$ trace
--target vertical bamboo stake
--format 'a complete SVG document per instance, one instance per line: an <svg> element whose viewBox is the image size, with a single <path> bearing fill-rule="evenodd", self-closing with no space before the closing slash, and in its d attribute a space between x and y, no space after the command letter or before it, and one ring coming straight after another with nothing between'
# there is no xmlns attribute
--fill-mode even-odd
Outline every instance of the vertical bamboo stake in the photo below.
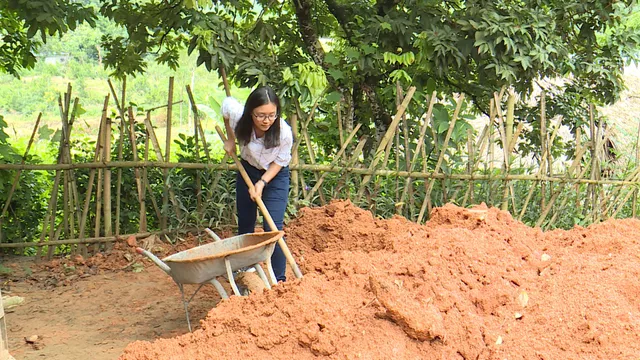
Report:
<svg viewBox="0 0 640 360"><path fill-rule="evenodd" d="M640 166L640 122L639 122L636 140L636 159L635 166L638 167ZM638 190L637 188L633 190L632 213L632 217L635 218L637 217L637 206L638 194Z"/></svg>
<svg viewBox="0 0 640 360"><path fill-rule="evenodd" d="M441 147L439 157L433 173L435 176L439 173L448 145L452 133L458 118L460 110L465 97L463 92L458 99L457 105L452 118L450 122L448 130L443 143ZM428 183L427 190L425 196L425 200L422 205L418 218L417 222L421 223L430 200L431 194L432 189L436 179L432 178Z"/></svg>
<svg viewBox="0 0 640 360"><path fill-rule="evenodd" d="M344 145L344 140L343 127L341 113L341 100L339 100L336 104L336 110L338 127L339 135L340 146Z"/></svg>
<svg viewBox="0 0 640 360"><path fill-rule="evenodd" d="M539 167L544 168L547 160L545 155L549 152L550 148L547 143L546 115L546 97L544 92L542 92L540 100L540 109L541 113L540 124L540 131L541 151L544 153L541 155ZM546 182L542 181L540 185L541 187L541 193L540 208L544 209L546 205Z"/></svg>
<svg viewBox="0 0 640 360"><path fill-rule="evenodd" d="M146 205L144 193L144 189L141 178L140 172L138 168L134 168L134 172L136 181L136 185L138 197L139 207L139 221L140 219L139 228L139 232L146 232L147 230ZM128 108L129 126L129 133L130 141L132 145L132 156L134 161L137 162L138 160L138 156L137 141L135 133L135 118L132 107L130 105Z"/></svg>
<svg viewBox="0 0 640 360"><path fill-rule="evenodd" d="M595 125L594 114L594 108L591 103L589 106L590 134L591 136L591 179L594 180L597 178L597 161L598 163L597 154L597 150L596 146L597 142L597 137ZM597 212L597 193L595 184L589 184L590 193L592 214L592 218L594 222L598 215Z"/></svg>
<svg viewBox="0 0 640 360"><path fill-rule="evenodd" d="M198 162L200 162L199 139L199 132L200 128L199 123L200 121L197 106L194 99L189 84L186 87L187 92L190 102L193 115L194 131L195 154ZM196 209L199 214L203 214L202 191L202 187L201 180L200 171L196 171L196 189L197 205Z"/></svg>
<svg viewBox="0 0 640 360"><path fill-rule="evenodd" d="M103 174L103 170L101 167L98 171L98 177L96 187L96 209L95 214L94 237L100 237L100 231L102 207ZM106 126L109 95L106 95L101 120L100 139L98 149L99 158L103 160L104 149L106 141ZM96 243L93 247L94 254L100 250L100 244Z"/></svg>
<svg viewBox="0 0 640 360"><path fill-rule="evenodd" d="M396 175L400 169L399 162L400 164L400 130L401 129L397 128L395 134L396 151L395 152L395 165ZM400 85L399 81L396 81L396 111L401 104L403 96L403 90ZM395 201L396 205L400 200L399 199L400 194L399 191L399 186L400 178L397 174L395 177ZM375 182L375 193L377 194L380 182ZM403 126L406 118L403 114L401 122L402 120ZM401 213L397 211L401 208L396 207L396 213L399 214ZM405 146L405 152L408 150Z"/></svg>
<svg viewBox="0 0 640 360"><path fill-rule="evenodd" d="M104 228L105 236L111 236L112 234L111 189L111 170L105 167L104 172L103 186L104 186L103 194L104 198L104 203L103 207L104 211ZM111 135L112 127L111 118L107 117L105 125L105 141L103 150L104 152L103 161L106 163L111 161ZM107 243L106 245L107 249L111 249L112 243Z"/></svg>
<svg viewBox="0 0 640 360"><path fill-rule="evenodd" d="M146 203L146 194L149 190L149 195L156 214L156 218L159 219L161 218L161 212L159 208L154 195L150 187L148 179L148 171L147 167L143 167L143 180L144 184L142 187L142 192ZM150 135L148 130L145 125L145 148L144 160L149 162L150 139ZM147 112L146 115L145 124L150 123L150 112ZM145 217L146 219L146 212Z"/></svg>
<svg viewBox="0 0 640 360"><path fill-rule="evenodd" d="M412 159L409 141L409 128L407 116L403 115L402 119L403 125L404 140L405 152L405 166L408 172L411 165ZM406 185L408 186L409 206L409 213L411 214L413 211L414 205L413 186L413 182L409 181ZM402 88L399 89L402 91Z"/></svg>
<svg viewBox="0 0 640 360"><path fill-rule="evenodd" d="M576 153L580 151L580 147L582 146L582 130L581 126L576 127L575 144ZM580 193L580 188L581 184L576 182L575 187L576 196L575 199L575 207L576 209L580 209L581 200ZM581 169L582 165L581 163L577 165L576 173L581 173Z"/></svg>
<svg viewBox="0 0 640 360"><path fill-rule="evenodd" d="M297 169L291 171L291 185L294 199L299 200L299 173ZM295 113L290 116L291 126L292 130L294 139L296 139L299 137L298 126L298 117ZM296 167L299 163L299 156L298 149L296 146L296 149L292 149L292 159L291 164Z"/></svg>
<svg viewBox="0 0 640 360"><path fill-rule="evenodd" d="M492 182L491 178L493 175L495 156L494 130L495 124L495 100L491 98L490 102L489 129L489 146L488 150L489 162L489 169L488 190L487 192L488 196L486 200L487 204L493 205L493 189Z"/></svg>
<svg viewBox="0 0 640 360"><path fill-rule="evenodd" d="M125 116L124 112L126 92L126 75L122 81L122 91L121 102L119 101L111 80L108 78L108 83L119 113L120 119L118 150L118 161L122 161L124 157L123 152L124 143L126 127L125 122ZM121 202L122 184L122 168L118 168L117 171L116 210L115 219L115 234L120 235Z"/></svg>
<svg viewBox="0 0 640 360"><path fill-rule="evenodd" d="M170 162L171 130L172 111L173 97L174 77L170 77L169 80L168 101L166 123L166 141L165 154L164 158L166 162ZM168 223L167 217L168 203L169 179L168 173L168 169L163 169L164 180L163 199L162 208L163 214L161 222L161 226L162 230L166 230Z"/></svg>
<svg viewBox="0 0 640 360"><path fill-rule="evenodd" d="M467 149L468 153L467 174L471 177L473 173L473 169L475 161L474 157L473 134L473 130L468 128L467 135ZM470 196L470 203L473 204L473 188L474 182L472 177L469 180L467 192L463 200L463 207L465 206L468 196Z"/></svg>

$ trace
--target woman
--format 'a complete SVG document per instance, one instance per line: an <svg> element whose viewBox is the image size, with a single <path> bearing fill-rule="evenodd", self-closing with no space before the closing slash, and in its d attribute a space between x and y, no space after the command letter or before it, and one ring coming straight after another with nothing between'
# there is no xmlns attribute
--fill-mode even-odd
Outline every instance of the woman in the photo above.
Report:
<svg viewBox="0 0 640 360"><path fill-rule="evenodd" d="M256 215L256 198L261 197L278 230L282 230L285 211L287 207L290 177L289 168L293 138L291 127L281 117L279 97L271 87L266 86L255 89L248 97L244 107L234 98L228 97L223 101L221 109L228 137L223 147L228 154L236 153L236 138L240 147L241 162L254 184L255 191L250 191L238 171L236 182L236 193L238 224L238 234L251 233L255 231ZM285 281L286 257L277 243L271 259L277 281ZM265 231L272 231L265 220L263 227Z"/></svg>

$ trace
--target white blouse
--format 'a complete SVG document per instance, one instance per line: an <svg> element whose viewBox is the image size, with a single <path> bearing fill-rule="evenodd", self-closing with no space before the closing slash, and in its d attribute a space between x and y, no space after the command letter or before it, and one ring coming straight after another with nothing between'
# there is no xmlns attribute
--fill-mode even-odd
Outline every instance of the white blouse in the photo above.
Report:
<svg viewBox="0 0 640 360"><path fill-rule="evenodd" d="M291 153L293 142L293 136L291 127L280 116L280 145L269 149L265 148L264 143L264 137L258 139L255 134L255 129L251 134L251 139L249 143L245 145L240 144L240 153L242 158L256 168L267 170L272 161L283 167L288 166L291 160ZM228 117L231 128L235 131L235 127L242 116L244 111L244 106L231 96L224 99L221 108L222 117Z"/></svg>

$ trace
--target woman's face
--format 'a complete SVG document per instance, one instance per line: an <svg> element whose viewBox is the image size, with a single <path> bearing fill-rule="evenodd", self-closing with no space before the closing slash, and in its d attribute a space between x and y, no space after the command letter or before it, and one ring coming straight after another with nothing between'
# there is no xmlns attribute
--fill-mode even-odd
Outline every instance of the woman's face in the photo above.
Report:
<svg viewBox="0 0 640 360"><path fill-rule="evenodd" d="M259 136L265 133L272 126L274 122L277 117L277 107L274 103L270 103L255 108L252 113L254 128Z"/></svg>

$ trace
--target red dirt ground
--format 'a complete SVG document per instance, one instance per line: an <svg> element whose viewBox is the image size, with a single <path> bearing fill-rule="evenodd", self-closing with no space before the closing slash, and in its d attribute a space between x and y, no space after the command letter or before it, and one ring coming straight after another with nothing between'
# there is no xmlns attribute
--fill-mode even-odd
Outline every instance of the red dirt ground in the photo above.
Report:
<svg viewBox="0 0 640 360"><path fill-rule="evenodd" d="M428 223L421 227L402 218L379 220L347 201L335 201L326 207L302 209L299 218L287 227L288 242L305 276L302 280L291 280L268 291L255 293L248 297L233 297L211 309L196 331L172 338L133 342L124 349L121 360L164 359L312 359L318 357L337 359L637 359L640 353L640 220L613 220L589 227L543 233L517 222L508 213L481 205L472 210L449 205L434 210Z"/></svg>

